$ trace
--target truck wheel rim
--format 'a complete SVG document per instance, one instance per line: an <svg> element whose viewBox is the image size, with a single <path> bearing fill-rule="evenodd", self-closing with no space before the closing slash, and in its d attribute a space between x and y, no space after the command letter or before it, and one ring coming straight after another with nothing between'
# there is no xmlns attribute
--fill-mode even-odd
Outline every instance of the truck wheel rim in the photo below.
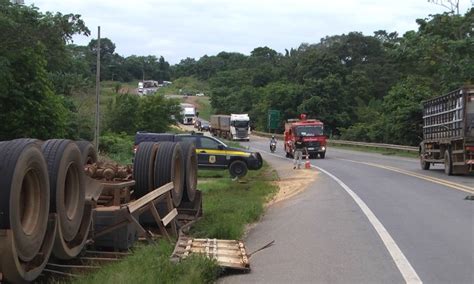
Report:
<svg viewBox="0 0 474 284"><path fill-rule="evenodd" d="M67 219L71 220L75 217L78 210L79 200L80 198L79 179L77 167L73 164L70 164L67 171L66 175L64 197L63 202L66 213Z"/></svg>
<svg viewBox="0 0 474 284"><path fill-rule="evenodd" d="M40 199L41 199L39 190L40 186L39 178L33 169L29 169L25 175L22 183L20 197L20 222L23 230L25 234L30 235L34 232L39 222L38 221L40 214Z"/></svg>

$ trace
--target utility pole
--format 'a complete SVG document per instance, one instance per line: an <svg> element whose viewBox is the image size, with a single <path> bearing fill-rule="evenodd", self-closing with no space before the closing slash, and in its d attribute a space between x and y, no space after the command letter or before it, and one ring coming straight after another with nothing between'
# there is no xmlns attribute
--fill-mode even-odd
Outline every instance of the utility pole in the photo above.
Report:
<svg viewBox="0 0 474 284"><path fill-rule="evenodd" d="M99 108L100 110L100 50L101 52L100 41L101 37L100 36L100 26L98 26L98 33L97 50L97 54L96 75L96 109L95 124L94 143L96 152L98 152L99 146L99 139L100 133L99 129L100 115Z"/></svg>

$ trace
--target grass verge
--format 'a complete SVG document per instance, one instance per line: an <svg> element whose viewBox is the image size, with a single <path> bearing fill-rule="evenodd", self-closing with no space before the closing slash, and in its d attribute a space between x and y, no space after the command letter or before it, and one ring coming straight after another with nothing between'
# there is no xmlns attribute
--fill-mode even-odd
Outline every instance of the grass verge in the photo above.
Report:
<svg viewBox="0 0 474 284"><path fill-rule="evenodd" d="M78 284L87 283L150 283L213 283L217 277L220 269L215 262L203 257L191 257L177 264L172 263L169 259L174 247L168 242L163 241L150 245L142 245L135 248L133 254L122 261L109 265L105 266L95 273L80 278L73 282Z"/></svg>
<svg viewBox="0 0 474 284"><path fill-rule="evenodd" d="M209 97L196 97L198 98L197 100L199 107L198 109L199 113L199 117L204 119L205 120L209 121L210 119L210 117L213 112Z"/></svg>
<svg viewBox="0 0 474 284"><path fill-rule="evenodd" d="M277 186L270 183L276 179L276 173L265 163L261 170L248 172L247 176L238 181L231 180L227 170L201 171L199 173L200 178L207 178L212 175L212 181L202 183L199 187L203 194L203 210L205 218L198 221L191 230L191 234L196 237L216 238L227 239L238 239L242 238L247 224L257 221L264 211L264 205L273 195L277 190Z"/></svg>

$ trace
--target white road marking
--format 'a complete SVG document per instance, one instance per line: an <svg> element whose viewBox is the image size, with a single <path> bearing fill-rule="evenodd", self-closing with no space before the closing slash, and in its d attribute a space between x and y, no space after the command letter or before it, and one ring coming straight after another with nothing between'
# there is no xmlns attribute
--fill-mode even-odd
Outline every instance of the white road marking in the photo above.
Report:
<svg viewBox="0 0 474 284"><path fill-rule="evenodd" d="M352 198L360 208L376 231L390 254L406 283L423 283L412 266L391 236L380 221L362 199L343 182L331 173L315 165L311 164L311 167L315 168L329 176L341 186ZM276 154L271 153L264 150L258 149L262 152L283 159L288 160L288 159Z"/></svg>
<svg viewBox="0 0 474 284"><path fill-rule="evenodd" d="M407 283L423 283L419 277L414 269L398 246L391 236L382 224L371 210L360 197L338 178L329 172L315 165L311 165L312 167L317 169L324 173L330 177L334 180L350 195L366 216L382 240L393 259L406 282Z"/></svg>

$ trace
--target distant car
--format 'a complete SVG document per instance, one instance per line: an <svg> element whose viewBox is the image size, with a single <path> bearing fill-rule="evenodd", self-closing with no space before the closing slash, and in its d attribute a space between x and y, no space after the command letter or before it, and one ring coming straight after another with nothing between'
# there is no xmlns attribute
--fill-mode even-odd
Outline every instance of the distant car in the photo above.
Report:
<svg viewBox="0 0 474 284"><path fill-rule="evenodd" d="M194 124L194 128L195 128L199 129L201 125L201 121L198 119L196 119Z"/></svg>
<svg viewBox="0 0 474 284"><path fill-rule="evenodd" d="M196 96L204 96L204 93L197 93Z"/></svg>
<svg viewBox="0 0 474 284"><path fill-rule="evenodd" d="M210 130L210 126L208 122L201 122L200 126L198 128L199 131L208 131Z"/></svg>

